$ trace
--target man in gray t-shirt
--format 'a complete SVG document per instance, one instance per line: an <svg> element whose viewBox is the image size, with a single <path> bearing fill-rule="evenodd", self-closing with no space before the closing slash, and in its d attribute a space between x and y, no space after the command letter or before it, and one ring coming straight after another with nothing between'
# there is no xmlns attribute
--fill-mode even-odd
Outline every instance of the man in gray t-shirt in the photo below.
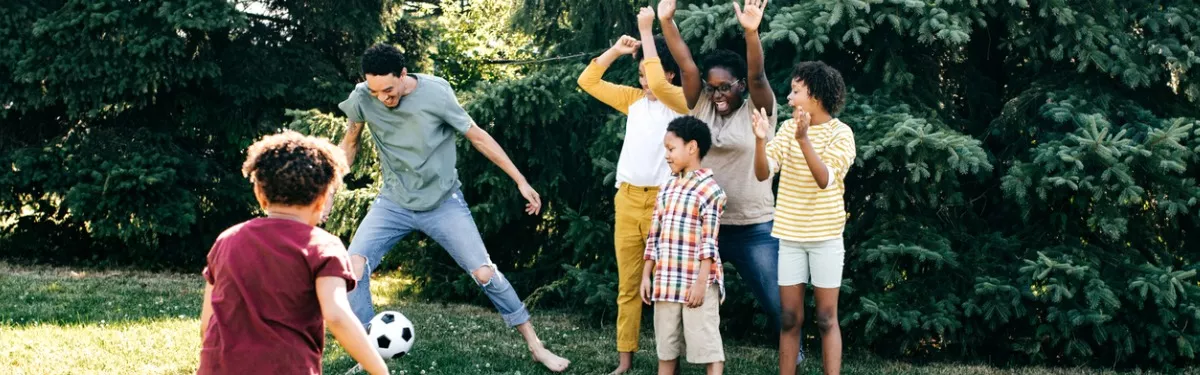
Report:
<svg viewBox="0 0 1200 375"><path fill-rule="evenodd" d="M527 201L526 213L540 214L540 197L492 137L476 125L457 101L453 90L444 79L428 75L407 73L401 53L391 45L378 44L369 48L362 57L362 68L367 81L359 84L339 106L349 119L348 132L340 144L351 166L354 161L363 127L368 126L381 163L383 188L355 232L348 249L358 286L348 294L351 307L360 321L366 324L375 314L370 293L370 275L385 254L405 236L413 231L423 232L440 244L465 271L471 273L507 324L518 329L525 339L534 359L556 373L565 370L570 363L546 349L537 337L526 308L505 277L491 261L462 194L456 168L455 136L462 134L482 153L512 178Z"/></svg>

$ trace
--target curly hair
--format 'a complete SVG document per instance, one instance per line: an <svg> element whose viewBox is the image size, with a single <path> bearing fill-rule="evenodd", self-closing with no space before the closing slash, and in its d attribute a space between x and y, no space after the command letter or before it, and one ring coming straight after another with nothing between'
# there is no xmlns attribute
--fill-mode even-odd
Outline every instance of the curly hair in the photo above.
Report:
<svg viewBox="0 0 1200 375"><path fill-rule="evenodd" d="M682 75L679 68L678 64L671 54L667 45L665 38L660 35L654 36L655 48L659 57L664 72L674 73L674 77L670 82L675 85L680 85ZM640 63L644 57L640 50L633 57Z"/></svg>
<svg viewBox="0 0 1200 375"><path fill-rule="evenodd" d="M405 58L401 52L395 47L391 45L382 43L378 43L368 48L364 53L361 59L361 66L364 74L376 75L381 76L392 74L397 77L401 77L406 64Z"/></svg>
<svg viewBox="0 0 1200 375"><path fill-rule="evenodd" d="M702 160L711 147L712 140L710 131L706 123L696 117L690 116L682 116L671 121L668 125L667 131L682 139L685 144L691 141L696 141L699 149L699 155Z"/></svg>
<svg viewBox="0 0 1200 375"><path fill-rule="evenodd" d="M842 77L839 71L821 61L804 61L795 66L792 76L792 81L803 82L808 88L811 96L819 101L827 112L832 115L839 113L845 106L846 94L846 88Z"/></svg>
<svg viewBox="0 0 1200 375"><path fill-rule="evenodd" d="M339 182L341 177L348 171L345 153L325 139L308 136L292 131L286 131L265 136L247 149L247 157L242 167L242 174L260 187L269 202L283 205L306 206L311 204L330 187Z"/></svg>
<svg viewBox="0 0 1200 375"><path fill-rule="evenodd" d="M720 49L707 54L703 59L702 64L706 78L709 71L714 68L722 68L726 70L737 79L745 79L747 76L747 69L745 59L736 53L732 51L724 49Z"/></svg>

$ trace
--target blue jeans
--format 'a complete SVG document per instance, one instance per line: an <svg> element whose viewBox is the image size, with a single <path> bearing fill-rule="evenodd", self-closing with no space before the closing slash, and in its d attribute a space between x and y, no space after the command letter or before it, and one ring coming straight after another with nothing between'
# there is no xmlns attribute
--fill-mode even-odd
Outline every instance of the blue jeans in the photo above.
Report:
<svg viewBox="0 0 1200 375"><path fill-rule="evenodd" d="M419 231L426 234L444 248L460 267L469 274L482 267L487 266L492 268L494 275L487 283L480 286L509 326L517 326L530 321L530 315L509 282L491 261L468 207L460 191L455 191L437 207L428 211L414 211L406 209L381 196L376 198L365 217L357 228L348 249L351 256L363 256L367 261L356 288L350 292L348 298L354 314L365 325L375 314L370 292L370 276L384 255L404 237L413 231Z"/></svg>
<svg viewBox="0 0 1200 375"><path fill-rule="evenodd" d="M718 240L721 262L733 264L742 280L746 282L768 318L768 322L773 332L779 333L781 306L778 278L779 240L771 236L773 221L748 225L721 225ZM801 350L800 359L802 360L804 354Z"/></svg>

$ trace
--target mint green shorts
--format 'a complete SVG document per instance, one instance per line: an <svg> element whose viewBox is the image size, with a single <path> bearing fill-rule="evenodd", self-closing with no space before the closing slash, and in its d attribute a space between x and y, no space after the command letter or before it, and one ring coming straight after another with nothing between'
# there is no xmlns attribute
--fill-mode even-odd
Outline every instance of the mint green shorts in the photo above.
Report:
<svg viewBox="0 0 1200 375"><path fill-rule="evenodd" d="M783 286L790 286L809 283L818 288L840 288L844 263L845 249L842 237L830 240L806 242L799 242L784 240L780 240L778 268L778 285Z"/></svg>

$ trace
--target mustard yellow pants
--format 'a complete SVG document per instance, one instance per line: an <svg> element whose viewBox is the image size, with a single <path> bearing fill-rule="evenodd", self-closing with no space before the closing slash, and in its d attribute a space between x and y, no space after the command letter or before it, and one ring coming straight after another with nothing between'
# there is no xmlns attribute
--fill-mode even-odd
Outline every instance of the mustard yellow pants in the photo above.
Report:
<svg viewBox="0 0 1200 375"><path fill-rule="evenodd" d="M614 198L615 208L614 242L619 281L617 301L618 310L616 339L618 352L637 352L639 345L639 336L643 306L639 293L644 262L645 241L649 232L659 187L644 187L622 184Z"/></svg>

